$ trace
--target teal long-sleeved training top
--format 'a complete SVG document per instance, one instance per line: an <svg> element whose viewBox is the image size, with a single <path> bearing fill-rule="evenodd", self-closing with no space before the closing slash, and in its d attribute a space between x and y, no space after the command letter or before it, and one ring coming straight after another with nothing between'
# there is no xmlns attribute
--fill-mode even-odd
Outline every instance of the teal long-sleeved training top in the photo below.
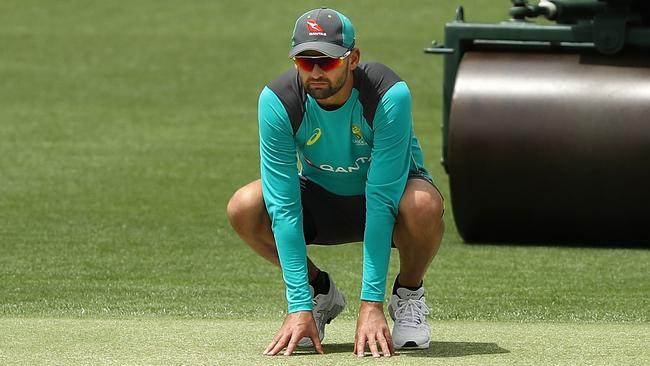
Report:
<svg viewBox="0 0 650 366"><path fill-rule="evenodd" d="M431 178L424 166L421 148L413 132L411 95L406 83L387 67L377 63L359 64L353 73L354 83L351 95L343 105L335 110L324 110L301 86L297 70L291 69L265 87L259 97L258 109L262 187L265 204L270 217L284 279L289 313L313 309L308 279L299 178L299 173L335 194L345 196L366 194L366 225L364 232L361 300L382 302L384 300L393 229L399 205L409 174L418 174Z"/></svg>

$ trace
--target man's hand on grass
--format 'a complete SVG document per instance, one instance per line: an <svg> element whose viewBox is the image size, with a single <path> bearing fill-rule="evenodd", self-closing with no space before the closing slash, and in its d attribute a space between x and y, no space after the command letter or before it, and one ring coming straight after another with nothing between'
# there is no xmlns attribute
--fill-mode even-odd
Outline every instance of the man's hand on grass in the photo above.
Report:
<svg viewBox="0 0 650 366"><path fill-rule="evenodd" d="M395 354L393 343L386 319L383 312L383 303L377 302L362 301L360 308L356 326L354 353L359 357L364 357L366 342L373 357L380 357L379 347L385 357L389 357Z"/></svg>
<svg viewBox="0 0 650 366"><path fill-rule="evenodd" d="M298 343L303 337L307 337L311 339L317 353L324 354L319 337L318 331L311 311L299 311L287 315L283 324L280 329L269 344L262 355L272 356L277 354L286 347L285 355L291 355L296 348Z"/></svg>

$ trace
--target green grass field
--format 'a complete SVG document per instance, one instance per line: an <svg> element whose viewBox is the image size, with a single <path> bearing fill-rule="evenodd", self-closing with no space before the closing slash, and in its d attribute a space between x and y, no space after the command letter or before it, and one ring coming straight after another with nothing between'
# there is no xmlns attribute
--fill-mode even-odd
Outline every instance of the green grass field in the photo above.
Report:
<svg viewBox="0 0 650 366"><path fill-rule="evenodd" d="M0 2L0 364L310 364L319 365L372 363L419 364L650 364L650 251L644 249L584 248L543 245L465 245L455 230L451 203L447 207L447 229L442 248L425 280L431 312L432 346L429 351L405 352L390 360L358 360L351 355L361 274L361 245L309 248L315 262L332 274L351 304L327 330L324 357L301 353L295 357L264 358L261 353L284 317L286 306L280 272L247 249L230 229L224 211L228 199L237 187L259 177L256 102L261 87L291 65L286 56L293 23L302 12L324 3L312 1L156 1L7 0ZM355 24L363 59L388 63L409 83L414 97L415 130L423 146L427 165L442 191L448 196L447 177L440 166L442 58L421 52L433 39L442 40L444 22L453 19L456 4L465 4L467 21L496 21L505 19L510 2L462 1L363 1L331 1L326 4L344 12ZM398 269L397 255L392 255L389 284Z"/></svg>

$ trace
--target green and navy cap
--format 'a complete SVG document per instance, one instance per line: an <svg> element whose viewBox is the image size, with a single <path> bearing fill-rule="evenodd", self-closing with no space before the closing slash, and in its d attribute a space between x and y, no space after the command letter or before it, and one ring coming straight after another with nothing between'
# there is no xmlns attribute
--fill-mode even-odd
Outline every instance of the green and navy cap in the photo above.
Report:
<svg viewBox="0 0 650 366"><path fill-rule="evenodd" d="M337 58L342 56L355 45L355 32L352 24L347 17L335 10L323 7L309 11L299 17L295 24L289 56L291 58L304 51L311 50L320 52L328 56Z"/></svg>

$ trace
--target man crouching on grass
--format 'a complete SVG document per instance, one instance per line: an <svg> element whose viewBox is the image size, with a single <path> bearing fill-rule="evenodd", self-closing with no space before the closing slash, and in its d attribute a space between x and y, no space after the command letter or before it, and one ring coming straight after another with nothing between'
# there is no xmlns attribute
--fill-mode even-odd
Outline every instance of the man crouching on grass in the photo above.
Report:
<svg viewBox="0 0 650 366"><path fill-rule="evenodd" d="M288 316L264 351L263 355L275 355L286 348L285 355L291 355L297 347L313 347L321 354L325 326L345 308L346 301L329 274L321 270L307 257L306 244L328 245L363 241L363 270L360 307L356 328L354 353L362 358L367 345L373 357L392 356L395 348L428 348L430 333L426 317L429 311L424 299L423 276L439 248L443 232L443 200L424 166L422 152L412 128L411 96L406 83L388 67L378 63L360 63L360 51L355 46L355 31L349 19L335 10L320 7L299 17L295 25L289 57L293 58L295 66L265 87L259 98L259 118L261 178L239 189L232 197L227 208L229 220L240 237L257 253L282 269L288 303ZM399 250L400 272L394 282L388 311L394 322L391 336L383 309L391 244Z"/></svg>

